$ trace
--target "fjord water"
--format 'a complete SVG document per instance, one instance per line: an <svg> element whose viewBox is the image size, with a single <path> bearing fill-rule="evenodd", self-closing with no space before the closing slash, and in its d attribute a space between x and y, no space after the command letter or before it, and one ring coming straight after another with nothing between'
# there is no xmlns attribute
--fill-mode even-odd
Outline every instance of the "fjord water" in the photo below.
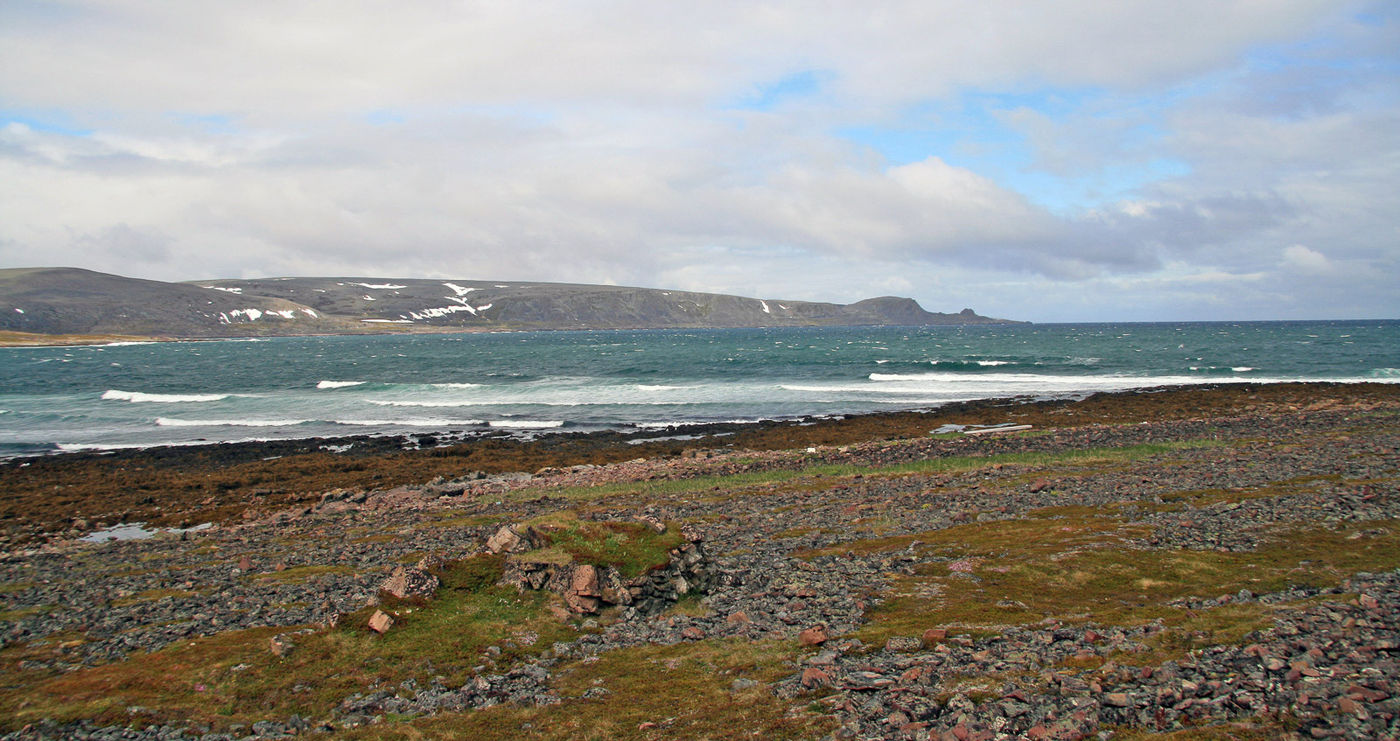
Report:
<svg viewBox="0 0 1400 741"><path fill-rule="evenodd" d="M1206 382L1312 380L1400 382L1400 321L1025 325L568 332L323 337L0 349L0 457L82 449L370 434L513 431L520 434L605 429L659 429L675 423L758 420L919 408L975 398L1076 396L1094 391Z"/></svg>

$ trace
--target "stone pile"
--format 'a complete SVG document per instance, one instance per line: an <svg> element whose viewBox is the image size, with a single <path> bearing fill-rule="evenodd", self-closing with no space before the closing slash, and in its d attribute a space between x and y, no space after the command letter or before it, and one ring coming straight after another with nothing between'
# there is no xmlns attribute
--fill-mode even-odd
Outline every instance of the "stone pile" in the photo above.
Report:
<svg viewBox="0 0 1400 741"><path fill-rule="evenodd" d="M665 565L632 578L625 578L616 566L580 563L570 560L561 561L557 553L545 551L547 539L542 531L523 525L508 525L501 528L487 540L486 549L492 553L509 555L501 581L522 590L547 590L560 595L568 612L579 615L592 615L610 607L623 607L625 617L653 614L664 609L685 595L698 591L703 592L711 579L710 564L703 547L703 539L696 531L684 530L685 541L671 551L669 560ZM649 518L642 521L660 535L667 527L657 519Z"/></svg>

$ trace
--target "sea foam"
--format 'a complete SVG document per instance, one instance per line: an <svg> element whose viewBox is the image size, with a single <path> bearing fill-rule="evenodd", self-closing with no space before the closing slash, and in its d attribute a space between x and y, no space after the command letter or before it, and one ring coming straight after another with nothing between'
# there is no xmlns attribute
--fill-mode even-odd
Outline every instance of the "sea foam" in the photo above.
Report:
<svg viewBox="0 0 1400 741"><path fill-rule="evenodd" d="M228 398L231 394L158 394L111 389L104 392L101 397L104 400L114 400L140 403L144 402L161 403L206 402L219 401Z"/></svg>
<svg viewBox="0 0 1400 741"><path fill-rule="evenodd" d="M299 419L231 419L214 420L208 419L180 419L159 417L155 419L156 426L169 427L218 427L222 426L243 427L271 427L294 426L308 423L313 420Z"/></svg>
<svg viewBox="0 0 1400 741"><path fill-rule="evenodd" d="M344 388L362 385L367 382L361 381L346 381L322 380L317 383L316 389L333 389Z"/></svg>
<svg viewBox="0 0 1400 741"><path fill-rule="evenodd" d="M562 427L565 422L556 420L544 421L520 420L494 420L489 422L489 426L495 428L526 429L549 429Z"/></svg>

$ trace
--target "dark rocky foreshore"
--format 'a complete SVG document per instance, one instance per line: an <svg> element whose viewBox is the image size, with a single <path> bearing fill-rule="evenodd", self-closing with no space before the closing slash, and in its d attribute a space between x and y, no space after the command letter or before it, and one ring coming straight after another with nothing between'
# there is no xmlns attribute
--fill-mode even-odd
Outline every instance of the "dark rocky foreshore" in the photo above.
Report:
<svg viewBox="0 0 1400 741"><path fill-rule="evenodd" d="M356 486L254 505L203 532L92 545L65 537L30 541L0 558L1 715L8 738L270 738L327 732L377 738L407 734L567 738L606 734L630 738L738 737L966 739L1110 737L1209 729L1219 738L1379 738L1400 735L1400 396L1385 387L1262 388L1223 397L1212 414L1208 391L1176 391L1174 413L1131 415L1166 401L1162 394L1032 406L976 405L921 418L889 417L880 435L854 424L792 426L703 441L663 458L581 462L564 452L534 474L488 473L459 463L461 475L384 487ZM548 518L567 509L586 522L684 523L706 552L705 578L646 592L654 607L559 615L483 648L454 679L385 676L319 703L231 705L231 716L182 717L188 697L171 706L102 703L103 692L125 698L122 674L207 636L253 635L261 653L296 657L332 624L365 620L387 576L428 553L452 561L480 553L502 525ZM627 674L670 665L676 705L651 718L645 699L628 693ZM941 422L1032 423L1030 431L988 436L926 435ZM627 725L566 727L553 722L603 710ZM390 602L383 608L409 621L435 602ZM169 679L198 693L211 679L187 662L188 676ZM291 671L287 658L244 663L243 672ZM695 680L709 695L679 685L690 660L709 666ZM628 669L579 682L622 656Z"/></svg>

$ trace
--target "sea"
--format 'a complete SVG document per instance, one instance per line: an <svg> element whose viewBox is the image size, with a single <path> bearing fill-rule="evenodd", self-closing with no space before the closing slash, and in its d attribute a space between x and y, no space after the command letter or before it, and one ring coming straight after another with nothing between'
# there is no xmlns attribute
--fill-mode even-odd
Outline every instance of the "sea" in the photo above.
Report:
<svg viewBox="0 0 1400 741"><path fill-rule="evenodd" d="M870 412L932 408L952 402L989 398L1049 399L1082 397L1094 392L1205 383L1299 381L1400 382L1400 320L1206 323L1138 323L551 332L306 337L0 349L0 458L120 448L365 435L445 436L447 440L495 433L522 437L601 430L670 434L674 425L840 416Z"/></svg>

